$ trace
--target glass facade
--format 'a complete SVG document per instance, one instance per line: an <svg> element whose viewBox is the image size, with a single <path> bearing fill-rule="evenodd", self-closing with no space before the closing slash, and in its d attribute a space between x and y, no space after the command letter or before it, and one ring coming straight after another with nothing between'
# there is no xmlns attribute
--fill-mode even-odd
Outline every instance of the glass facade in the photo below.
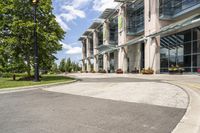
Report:
<svg viewBox="0 0 200 133"><path fill-rule="evenodd" d="M83 45L84 51L84 55L88 55L87 54L86 42L84 41Z"/></svg>
<svg viewBox="0 0 200 133"><path fill-rule="evenodd" d="M103 26L99 26L101 27L98 29L98 46L103 45Z"/></svg>
<svg viewBox="0 0 200 133"><path fill-rule="evenodd" d="M114 56L114 52L110 53L110 72L113 73L115 72L115 66L114 62L115 64Z"/></svg>
<svg viewBox="0 0 200 133"><path fill-rule="evenodd" d="M200 27L199 27L178 33L171 35L163 37L161 37L161 47L160 52L161 68L161 72L168 72L168 69L173 66L177 66L183 68L185 72L196 72L200 70Z"/></svg>
<svg viewBox="0 0 200 133"><path fill-rule="evenodd" d="M118 18L116 17L111 20L110 21L109 28L110 26L110 43L113 44L117 45L118 41Z"/></svg>
<svg viewBox="0 0 200 133"><path fill-rule="evenodd" d="M99 55L98 58L98 60L99 70L103 70L103 55Z"/></svg>
<svg viewBox="0 0 200 133"><path fill-rule="evenodd" d="M190 11L187 9L191 9L192 7L200 5L200 0L160 0L160 17L165 18L169 18L173 17L178 14L182 12L186 12L185 11L187 12L187 10Z"/></svg>
<svg viewBox="0 0 200 133"><path fill-rule="evenodd" d="M93 39L90 39L90 51L92 56L94 54L93 50L94 52L93 45Z"/></svg>
<svg viewBox="0 0 200 133"><path fill-rule="evenodd" d="M134 2L136 3L131 3L127 5L127 32L129 34L136 34L144 31L144 2L143 0L139 0L139 1Z"/></svg>

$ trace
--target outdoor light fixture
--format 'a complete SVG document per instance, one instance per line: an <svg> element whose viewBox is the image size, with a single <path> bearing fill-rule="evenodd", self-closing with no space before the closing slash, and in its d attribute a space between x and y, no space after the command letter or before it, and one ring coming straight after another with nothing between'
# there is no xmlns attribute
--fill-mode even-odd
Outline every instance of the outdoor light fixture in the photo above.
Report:
<svg viewBox="0 0 200 133"><path fill-rule="evenodd" d="M38 51L37 36L37 24L36 15L37 5L39 2L39 0L32 0L32 2L34 5L34 69L35 67L34 73L34 77L35 77L34 81L37 82L39 81L39 70L38 55Z"/></svg>
<svg viewBox="0 0 200 133"><path fill-rule="evenodd" d="M34 4L36 4L40 1L38 0L32 0L33 5Z"/></svg>

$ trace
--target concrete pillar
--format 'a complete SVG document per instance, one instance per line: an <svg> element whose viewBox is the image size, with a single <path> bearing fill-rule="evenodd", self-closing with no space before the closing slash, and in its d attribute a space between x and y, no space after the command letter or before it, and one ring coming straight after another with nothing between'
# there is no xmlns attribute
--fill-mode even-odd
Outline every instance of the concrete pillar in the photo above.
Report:
<svg viewBox="0 0 200 133"><path fill-rule="evenodd" d="M153 38L147 38L147 39L145 47L145 67L146 69L151 68L154 70L154 73L160 73L160 44L158 40L160 40L160 37L157 37Z"/></svg>
<svg viewBox="0 0 200 133"><path fill-rule="evenodd" d="M98 46L98 33L99 32L95 31L93 33L93 47L94 55L98 54L98 50L96 49ZM98 66L99 68L98 61L98 56L95 56L94 59L94 71L97 72L99 71L99 69Z"/></svg>
<svg viewBox="0 0 200 133"><path fill-rule="evenodd" d="M159 18L159 1L153 0L145 0L144 3L145 28L145 36L147 36L153 33L161 31L160 30L161 24ZM153 69L155 73L160 73L160 37L155 37L153 38L147 38L145 45L145 68L151 68Z"/></svg>
<svg viewBox="0 0 200 133"><path fill-rule="evenodd" d="M119 29L118 38L118 45L122 45L125 44L126 40L126 22L127 18L126 15L126 11L125 6L121 6L119 9L118 16L118 31ZM126 73L128 69L128 65L127 54L126 55L127 51L127 47L123 47L125 48L120 48L119 52L118 53L118 68L123 70L124 73Z"/></svg>
<svg viewBox="0 0 200 133"><path fill-rule="evenodd" d="M114 51L114 66L115 72L118 68L118 51Z"/></svg>
<svg viewBox="0 0 200 133"><path fill-rule="evenodd" d="M82 72L85 72L86 71L85 64L85 60L82 60Z"/></svg>
<svg viewBox="0 0 200 133"><path fill-rule="evenodd" d="M108 52L107 54L106 52L103 56L103 64L104 70L106 70L107 73L110 69L110 60Z"/></svg>
<svg viewBox="0 0 200 133"><path fill-rule="evenodd" d="M86 38L87 52L87 57L88 59L87 60L87 71L90 72L91 72L91 65L90 58L88 58L89 56L90 57L91 56L90 45L91 47L90 42L90 38L88 37Z"/></svg>
<svg viewBox="0 0 200 133"><path fill-rule="evenodd" d="M86 44L84 39L82 42L82 60L83 58L82 63L82 71L85 72L86 70L85 66L86 52Z"/></svg>
<svg viewBox="0 0 200 133"><path fill-rule="evenodd" d="M105 21L103 25L103 45L109 45L110 38L110 34L109 23L108 21ZM103 67L105 68L103 68L107 73L109 69L110 71L110 69L109 54L107 53L103 55L103 61L104 62L103 65L104 63Z"/></svg>

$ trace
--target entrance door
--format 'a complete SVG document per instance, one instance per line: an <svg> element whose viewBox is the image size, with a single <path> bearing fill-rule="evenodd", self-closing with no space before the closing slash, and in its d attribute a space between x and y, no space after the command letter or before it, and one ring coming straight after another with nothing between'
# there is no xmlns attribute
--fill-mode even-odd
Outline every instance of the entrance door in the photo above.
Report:
<svg viewBox="0 0 200 133"><path fill-rule="evenodd" d="M143 42L142 41L140 49L141 53L141 59L140 66L140 70L142 70L145 66L145 58L144 60L145 56L145 43Z"/></svg>
<svg viewBox="0 0 200 133"><path fill-rule="evenodd" d="M114 56L114 52L112 53L110 53L110 72L113 73L115 72L115 67Z"/></svg>

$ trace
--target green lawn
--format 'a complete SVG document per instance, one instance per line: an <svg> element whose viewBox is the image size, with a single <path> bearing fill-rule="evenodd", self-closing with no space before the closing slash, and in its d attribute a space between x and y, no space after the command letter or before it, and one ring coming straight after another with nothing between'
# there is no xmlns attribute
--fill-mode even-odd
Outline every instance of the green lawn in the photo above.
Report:
<svg viewBox="0 0 200 133"><path fill-rule="evenodd" d="M0 78L0 89L7 88L21 87L26 86L40 85L54 83L64 82L68 82L74 80L73 78L65 77L65 76L49 75L44 75L46 76L42 76L42 80L40 82L26 81L17 81L19 80L14 81L10 78Z"/></svg>

